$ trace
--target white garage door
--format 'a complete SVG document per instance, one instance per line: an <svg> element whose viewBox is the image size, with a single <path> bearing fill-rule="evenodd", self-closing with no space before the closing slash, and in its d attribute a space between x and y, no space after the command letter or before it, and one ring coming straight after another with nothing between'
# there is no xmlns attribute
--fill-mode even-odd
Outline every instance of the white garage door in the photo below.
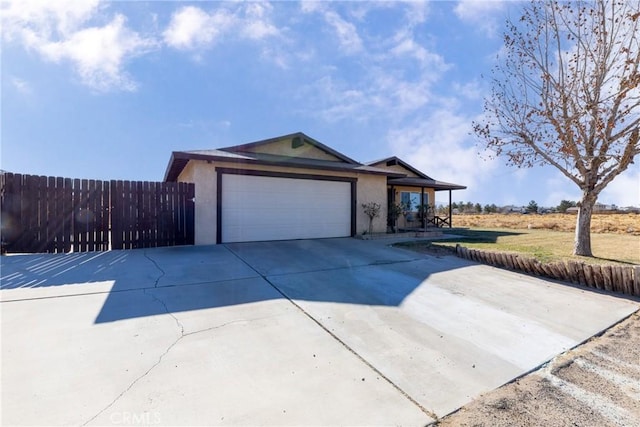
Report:
<svg viewBox="0 0 640 427"><path fill-rule="evenodd" d="M221 239L222 243L235 242L281 240L351 236L351 184L347 182L313 180L228 174L222 174L221 209Z"/></svg>

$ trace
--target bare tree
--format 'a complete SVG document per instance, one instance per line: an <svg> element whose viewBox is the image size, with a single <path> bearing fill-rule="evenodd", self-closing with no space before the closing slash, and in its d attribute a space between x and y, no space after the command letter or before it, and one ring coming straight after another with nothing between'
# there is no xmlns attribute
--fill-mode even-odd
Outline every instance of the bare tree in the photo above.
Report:
<svg viewBox="0 0 640 427"><path fill-rule="evenodd" d="M485 115L483 120L474 123L474 133L498 156L505 156L509 165L528 167L547 164L555 167L578 186L582 192L576 226L574 255L592 256L590 232L591 217L598 195L617 176L628 168L640 151L639 135L640 113L640 27L640 2L636 0L602 0L563 2L534 0L523 8L521 17L517 21L509 20L504 36L504 47L491 77L492 93L485 100Z"/></svg>

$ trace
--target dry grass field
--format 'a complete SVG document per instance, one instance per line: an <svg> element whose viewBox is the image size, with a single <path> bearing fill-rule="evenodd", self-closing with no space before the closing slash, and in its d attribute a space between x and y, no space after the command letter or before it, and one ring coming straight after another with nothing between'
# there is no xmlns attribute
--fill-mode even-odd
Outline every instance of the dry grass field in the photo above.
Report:
<svg viewBox="0 0 640 427"><path fill-rule="evenodd" d="M453 216L453 227L488 228L492 229L499 228L516 229L520 230L529 229L538 229L571 232L575 230L576 214L546 214L542 215L534 214L460 214ZM628 234L640 236L640 214L593 214L591 228L592 233L605 233Z"/></svg>
<svg viewBox="0 0 640 427"><path fill-rule="evenodd" d="M526 215L522 214L489 214L483 215L463 214L453 216L454 235L438 241L407 244L414 250L433 250L438 248L451 250L458 244L471 248L502 252L520 253L537 259L542 262L566 261L570 260L601 264L619 263L624 264L640 264L640 214L596 214L592 219L591 235L593 258L573 256L574 234L576 216L571 214Z"/></svg>

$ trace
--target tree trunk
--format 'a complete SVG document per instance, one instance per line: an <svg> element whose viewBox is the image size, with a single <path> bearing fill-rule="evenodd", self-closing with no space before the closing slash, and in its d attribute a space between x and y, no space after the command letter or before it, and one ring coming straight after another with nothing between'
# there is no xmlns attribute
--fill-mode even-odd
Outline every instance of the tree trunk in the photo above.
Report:
<svg viewBox="0 0 640 427"><path fill-rule="evenodd" d="M597 198L589 194L585 194L582 199L578 204L578 212L575 233L574 251L573 254L576 255L591 257L593 256L591 247L590 228L593 209Z"/></svg>

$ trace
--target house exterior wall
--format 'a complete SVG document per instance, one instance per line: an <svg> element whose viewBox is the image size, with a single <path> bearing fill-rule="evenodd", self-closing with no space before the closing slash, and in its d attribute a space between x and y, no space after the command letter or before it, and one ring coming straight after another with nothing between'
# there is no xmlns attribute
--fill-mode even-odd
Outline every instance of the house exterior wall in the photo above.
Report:
<svg viewBox="0 0 640 427"><path fill-rule="evenodd" d="M314 146L307 143L297 148L292 148L291 139L284 140L262 145L251 151L267 154L280 155L285 157L302 158L335 161L341 161L331 154L321 150Z"/></svg>
<svg viewBox="0 0 640 427"><path fill-rule="evenodd" d="M215 244L216 240L216 174L212 164L208 164L203 161L189 161L187 165L178 178L178 182L190 182L195 183L195 245L200 245Z"/></svg>
<svg viewBox="0 0 640 427"><path fill-rule="evenodd" d="M356 219L356 233L361 235L364 231L368 232L369 222L369 218L364 212L362 204L373 202L380 204L381 207L379 216L373 220L372 229L373 233L381 233L387 231L387 211L388 213L386 176L362 174L358 176L357 190Z"/></svg>
<svg viewBox="0 0 640 427"><path fill-rule="evenodd" d="M373 232L386 232L387 196L386 176L382 175L361 174L352 172L313 170L301 168L289 168L276 166L239 164L230 162L216 162L210 163L199 160L190 160L177 179L181 182L192 182L196 184L195 217L195 245L216 244L217 204L216 198L217 190L217 177L216 168L242 169L299 174L307 174L356 178L356 232L361 233L368 228L369 219L363 212L362 203L375 202L381 205L380 216L373 221Z"/></svg>

